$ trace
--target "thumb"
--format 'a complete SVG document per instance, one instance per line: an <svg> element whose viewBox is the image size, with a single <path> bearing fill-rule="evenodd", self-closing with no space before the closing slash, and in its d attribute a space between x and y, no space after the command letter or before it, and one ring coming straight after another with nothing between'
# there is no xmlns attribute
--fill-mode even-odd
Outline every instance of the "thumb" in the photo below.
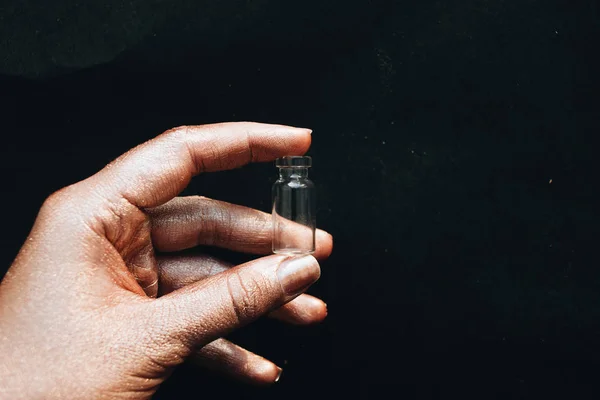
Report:
<svg viewBox="0 0 600 400"><path fill-rule="evenodd" d="M255 260L238 266L173 292L154 301L153 315L156 322L152 325L159 330L155 333L164 339L166 335L175 339L190 349L204 345L250 322L290 301L302 293L320 277L320 268L315 258L311 256L290 257L274 255Z"/></svg>

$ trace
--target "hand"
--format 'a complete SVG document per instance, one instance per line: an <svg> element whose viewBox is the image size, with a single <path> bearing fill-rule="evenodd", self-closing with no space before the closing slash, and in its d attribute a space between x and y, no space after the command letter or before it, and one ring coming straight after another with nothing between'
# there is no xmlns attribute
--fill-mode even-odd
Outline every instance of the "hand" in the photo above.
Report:
<svg viewBox="0 0 600 400"><path fill-rule="evenodd" d="M196 174L239 167L249 162L268 161L283 155L301 155L308 149L311 139L309 130L251 123L232 123L174 129L130 151L90 178L54 193L44 203L30 234L0 286L0 394L2 398L130 398L137 399L150 398L173 368L192 357L203 365L257 383L269 383L276 380L280 370L273 363L219 338L265 314L293 323L306 324L321 321L326 315L325 303L302 293L320 277L320 267L313 256L294 258L270 255L233 268L211 257L178 256L175 252L202 244L255 254L269 254L271 240L270 217L262 212L201 197L175 198ZM331 235L318 230L316 258L327 258L332 248Z"/></svg>

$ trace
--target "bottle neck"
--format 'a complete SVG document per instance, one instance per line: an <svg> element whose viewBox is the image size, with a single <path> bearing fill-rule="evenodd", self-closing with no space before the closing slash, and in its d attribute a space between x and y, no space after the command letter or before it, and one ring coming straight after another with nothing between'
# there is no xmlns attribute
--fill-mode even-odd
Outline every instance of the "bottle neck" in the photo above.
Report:
<svg viewBox="0 0 600 400"><path fill-rule="evenodd" d="M284 168L280 168L279 171L279 175L281 179L290 179L307 178L308 176L308 168L306 167L288 167Z"/></svg>

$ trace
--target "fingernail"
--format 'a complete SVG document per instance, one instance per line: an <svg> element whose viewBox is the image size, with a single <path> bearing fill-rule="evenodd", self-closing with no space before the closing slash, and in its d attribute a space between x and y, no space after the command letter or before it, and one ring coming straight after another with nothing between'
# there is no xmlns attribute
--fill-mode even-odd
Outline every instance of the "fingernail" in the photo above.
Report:
<svg viewBox="0 0 600 400"><path fill-rule="evenodd" d="M283 289L288 296L294 296L302 292L320 278L320 268L315 258L311 256L300 256L302 257L290 258L283 261L278 268L277 275Z"/></svg>
<svg viewBox="0 0 600 400"><path fill-rule="evenodd" d="M279 382L280 379L283 371L281 368L278 368L278 374L274 381L275 383Z"/></svg>
<svg viewBox="0 0 600 400"><path fill-rule="evenodd" d="M312 129L299 127L294 127L294 129L295 129L300 133L305 133L307 130L309 134L312 134Z"/></svg>

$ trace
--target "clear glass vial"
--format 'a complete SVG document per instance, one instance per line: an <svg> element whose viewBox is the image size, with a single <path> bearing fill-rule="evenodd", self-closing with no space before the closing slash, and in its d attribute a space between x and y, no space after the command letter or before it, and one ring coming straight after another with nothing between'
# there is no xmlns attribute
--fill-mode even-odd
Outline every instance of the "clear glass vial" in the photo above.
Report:
<svg viewBox="0 0 600 400"><path fill-rule="evenodd" d="M312 157L302 156L289 156L277 159L276 165L279 169L279 178L274 184L272 190L272 200L273 236L272 251L277 254L313 254L315 249L316 213L316 196L314 183L308 178L308 171L312 164Z"/></svg>

